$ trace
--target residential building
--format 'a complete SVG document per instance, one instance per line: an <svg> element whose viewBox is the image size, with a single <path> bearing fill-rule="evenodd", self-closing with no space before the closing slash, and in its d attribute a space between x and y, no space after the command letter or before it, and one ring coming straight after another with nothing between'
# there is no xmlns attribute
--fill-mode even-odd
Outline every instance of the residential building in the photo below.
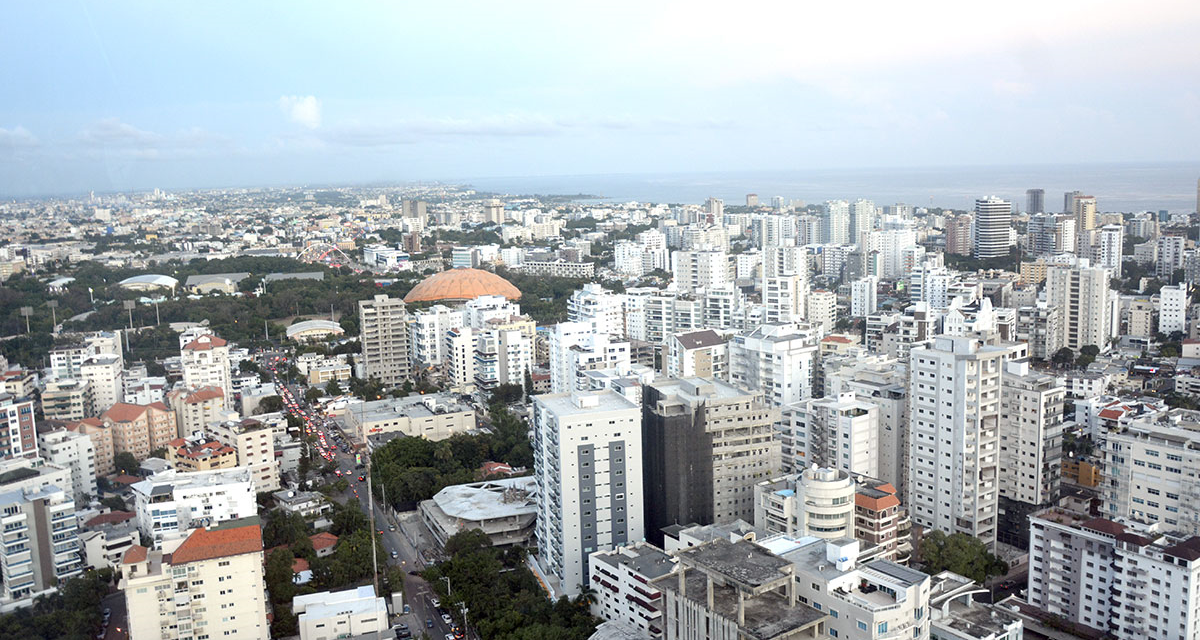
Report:
<svg viewBox="0 0 1200 640"><path fill-rule="evenodd" d="M673 335L668 345L664 369L667 376L673 378L688 378L692 377L718 379L728 379L728 352L726 340L711 329L702 330Z"/></svg>
<svg viewBox="0 0 1200 640"><path fill-rule="evenodd" d="M790 450L791 455L784 463L784 470L796 474L813 465L874 477L879 475L878 445L886 439L880 437L879 409L873 404L858 400L853 392L846 391L838 395L789 405L784 410L792 416L780 424L781 444Z"/></svg>
<svg viewBox="0 0 1200 640"><path fill-rule="evenodd" d="M448 539L459 532L475 530L483 531L495 547L525 546L532 543L538 506L537 491L539 480L531 475L444 487L431 499L420 502L418 509L421 519L426 525L439 546L443 547Z"/></svg>
<svg viewBox="0 0 1200 640"><path fill-rule="evenodd" d="M1146 523L1160 523L1164 528L1195 536L1200 535L1200 481L1196 477L1200 464L1200 412L1178 409L1148 413L1101 428L1098 440L1106 466L1101 495L1103 501L1101 512L1111 519L1130 519ZM1102 418L1116 412L1107 410L1100 414Z"/></svg>
<svg viewBox="0 0 1200 640"><path fill-rule="evenodd" d="M872 275L855 281L851 285L851 317L865 317L876 312L878 308L877 293L878 279Z"/></svg>
<svg viewBox="0 0 1200 640"><path fill-rule="evenodd" d="M78 421L95 415L93 394L90 383L85 380L63 378L49 380L41 394L41 402L44 416L49 420Z"/></svg>
<svg viewBox="0 0 1200 640"><path fill-rule="evenodd" d="M135 514L127 511L113 511L92 517L83 523L83 528L79 533L80 547L85 567L98 570L108 568L117 571L126 552L140 541L140 535L134 520Z"/></svg>
<svg viewBox="0 0 1200 640"><path fill-rule="evenodd" d="M119 355L104 354L87 357L79 366L80 378L88 382L92 392L94 413L101 413L124 399L123 360Z"/></svg>
<svg viewBox="0 0 1200 640"><path fill-rule="evenodd" d="M291 610L296 617L300 640L333 640L343 638L365 637L370 634L385 634L390 631L391 626L386 600L382 597L376 597L374 585L365 585L337 592L328 591L294 596Z"/></svg>
<svg viewBox="0 0 1200 640"><path fill-rule="evenodd" d="M409 325L412 361L416 364L424 367L441 365L446 357L445 340L446 332L452 329L461 329L465 324L464 311L460 308L451 308L441 304L414 312Z"/></svg>
<svg viewBox="0 0 1200 640"><path fill-rule="evenodd" d="M999 452L999 494L1001 525L998 534L1002 542L1021 548L1027 548L1028 514L1058 501L1061 473L1063 428L1063 415L1066 393L1065 386L1053 376L1031 371L1028 362L1006 362L1000 391Z"/></svg>
<svg viewBox="0 0 1200 640"><path fill-rule="evenodd" d="M735 266L734 257L724 251L695 250L697 251L676 251L671 254L674 281L680 291L689 293L729 284L734 281Z"/></svg>
<svg viewBox="0 0 1200 640"><path fill-rule="evenodd" d="M256 495L250 470L243 468L197 472L180 472L172 469L149 477L132 485L139 529L158 549L166 542L187 536L191 529L256 515L257 511Z"/></svg>
<svg viewBox="0 0 1200 640"><path fill-rule="evenodd" d="M672 557L657 547L644 542L637 542L631 545L619 547L610 551L592 552L589 565L592 571L592 587L595 592L595 598L590 607L593 615L606 620L618 622L637 631L640 637L655 640L663 637L662 591L652 583L674 571L675 563Z"/></svg>
<svg viewBox="0 0 1200 640"><path fill-rule="evenodd" d="M86 504L90 498L99 497L96 484L97 470L95 448L92 439L86 435L60 427L45 430L38 434L39 455L48 462L58 467L69 470L71 477L72 500L81 505Z"/></svg>
<svg viewBox="0 0 1200 640"><path fill-rule="evenodd" d="M34 403L32 399L19 398L9 393L0 392L0 459L34 456L38 455L38 439L35 432Z"/></svg>
<svg viewBox="0 0 1200 640"><path fill-rule="evenodd" d="M1177 331L1187 336L1187 313L1191 296L1191 291L1189 285L1185 284L1165 285L1159 290L1158 299L1158 331L1169 336Z"/></svg>
<svg viewBox="0 0 1200 640"><path fill-rule="evenodd" d="M949 254L966 256L971 255L973 247L973 232L974 218L969 214L962 214L950 217L946 220L945 233L945 252Z"/></svg>
<svg viewBox="0 0 1200 640"><path fill-rule="evenodd" d="M812 397L820 331L811 325L802 323L762 324L743 335L734 335L728 344L729 356L729 381L740 388L762 390L766 400L778 406L796 403Z"/></svg>
<svg viewBox="0 0 1200 640"><path fill-rule="evenodd" d="M823 335L832 333L838 316L837 311L837 295L834 291L816 290L808 293L805 299L805 317L808 323L819 329Z"/></svg>
<svg viewBox="0 0 1200 640"><path fill-rule="evenodd" d="M993 196L975 200L975 224L973 257L980 259L998 258L1007 256L1011 245L1010 236L1012 217L1012 206L1010 202Z"/></svg>
<svg viewBox="0 0 1200 640"><path fill-rule="evenodd" d="M273 431L268 424L249 418L240 420L226 420L210 423L204 432L228 447L233 448L236 452L238 466L249 469L252 475L255 493L273 492L280 489L280 474L275 456Z"/></svg>
<svg viewBox="0 0 1200 640"><path fill-rule="evenodd" d="M762 278L762 293L765 321L774 323L799 321L804 319L806 312L806 304L808 283L803 275L781 275Z"/></svg>
<svg viewBox="0 0 1200 640"><path fill-rule="evenodd" d="M206 471L233 468L237 466L237 453L233 448L205 435L196 435L185 438L178 438L168 442L166 459L173 469L183 472Z"/></svg>
<svg viewBox="0 0 1200 640"><path fill-rule="evenodd" d="M34 597L54 590L65 580L81 573L83 568L80 551L74 501L69 491L54 485L13 489L0 485L0 525L3 531L3 547L0 551L0 606L31 604Z"/></svg>
<svg viewBox="0 0 1200 640"><path fill-rule="evenodd" d="M1110 288L1110 275L1108 270L1103 268L1054 266L1047 270L1046 298L1048 305L1059 308L1062 314L1060 325L1061 333L1060 345L1069 348L1078 353L1083 346L1091 345L1099 348L1103 352L1108 350L1110 341L1116 333L1115 323L1120 321L1116 312L1117 300Z"/></svg>
<svg viewBox="0 0 1200 640"><path fill-rule="evenodd" d="M1045 193L1044 189L1033 188L1026 190L1027 202L1026 213L1030 214L1045 213L1044 199Z"/></svg>
<svg viewBox="0 0 1200 640"><path fill-rule="evenodd" d="M614 369L620 372L628 372L631 366L629 341L617 341L607 334L598 333L590 322L567 322L555 325L550 334L550 346L549 350L552 392L557 394L586 390L586 372L605 369Z"/></svg>
<svg viewBox="0 0 1200 640"><path fill-rule="evenodd" d="M779 418L779 411L770 405L761 393L744 391L725 382L696 378L657 381L643 388L643 422L641 432L644 450L645 520L647 534L651 542L661 542L661 529L669 525L690 523L709 524L752 519L754 512L754 487L759 481L778 475L781 464L781 444L773 438L773 425Z"/></svg>
<svg viewBox="0 0 1200 640"><path fill-rule="evenodd" d="M1159 280L1167 281L1171 279L1175 271L1185 267L1187 260L1187 249L1188 241L1187 237L1180 235L1162 235L1157 238L1157 258L1155 275Z"/></svg>
<svg viewBox="0 0 1200 640"><path fill-rule="evenodd" d="M222 419L226 414L226 405L224 391L219 387L211 386L192 390L184 389L177 389L167 393L167 400L175 415L177 436L185 437L202 430L210 423Z"/></svg>
<svg viewBox="0 0 1200 640"><path fill-rule="evenodd" d="M874 405L878 410L876 455L879 472L875 477L897 488L899 496L907 495L908 471L908 386L907 363L887 356L849 353L838 361L825 361L825 395L836 398L847 392L852 392L857 400Z"/></svg>
<svg viewBox="0 0 1200 640"><path fill-rule="evenodd" d="M554 595L578 593L581 585L591 585L588 557L594 552L608 550L644 539L642 498L650 493L643 489L641 409L619 393L607 390L588 394L572 393L535 396L533 408L533 442L538 505L536 525L539 565L559 584Z"/></svg>
<svg viewBox="0 0 1200 640"><path fill-rule="evenodd" d="M118 402L101 416L101 421L111 429L114 455L124 452L130 452L138 461L148 457L150 452L160 448L167 447L169 442L177 437L176 414L161 403L146 405L135 405Z"/></svg>
<svg viewBox="0 0 1200 640"><path fill-rule="evenodd" d="M949 533L964 533L978 538L990 547L995 545L997 530L1000 399L1002 372L1012 348L989 345L976 338L936 336L924 346L912 348L909 357L909 471L908 492L910 513L916 525Z"/></svg>
<svg viewBox="0 0 1200 640"><path fill-rule="evenodd" d="M92 443L95 454L96 476L108 476L115 472L114 460L115 456L112 427L97 418L88 418L81 421L66 423L66 429L87 435Z"/></svg>
<svg viewBox="0 0 1200 640"><path fill-rule="evenodd" d="M434 441L443 440L453 435L465 433L476 427L474 408L461 402L458 394L448 393L415 394L402 398L388 398L366 402L356 401L348 404L344 416L347 428L363 441L369 436L398 432L410 437L419 437Z"/></svg>
<svg viewBox="0 0 1200 640"><path fill-rule="evenodd" d="M1015 341L1028 343L1031 358L1042 361L1049 361L1060 348L1063 337L1061 326L1063 312L1061 308L1039 301L1035 306L1021 306L1017 310Z"/></svg>
<svg viewBox="0 0 1200 640"><path fill-rule="evenodd" d="M321 518L333 510L330 499L320 492L310 491L281 490L273 493L272 495L278 508L286 513L299 515L309 522Z"/></svg>
<svg viewBox="0 0 1200 640"><path fill-rule="evenodd" d="M1200 625L1200 618L1194 586L1200 578L1200 537L1186 537L1149 527L1084 516L1058 508L1053 508L1031 516L1030 551L1027 596L1030 604L1050 614L1120 640L1152 638L1192 638Z"/></svg>
<svg viewBox="0 0 1200 640"><path fill-rule="evenodd" d="M930 610L932 614L930 632L930 637L936 640L1017 640L1024 637L1024 625L1022 617L1016 613L1011 605L1001 604L988 604L975 600L975 596L984 591L984 587L970 579L948 571L944 571L932 577L932 586L930 590Z"/></svg>
<svg viewBox="0 0 1200 640"><path fill-rule="evenodd" d="M370 300L359 301L359 315L362 349L363 376L376 378L386 385L400 385L410 377L412 352L406 307L404 301L381 294Z"/></svg>
<svg viewBox="0 0 1200 640"><path fill-rule="evenodd" d="M229 355L230 350L227 341L214 335L201 335L182 347L180 355L183 373L183 384L186 388L195 390L206 387L216 387L221 389L228 409L228 402L232 397L231 367Z"/></svg>
<svg viewBox="0 0 1200 640"><path fill-rule="evenodd" d="M121 566L122 578L120 588L124 592L127 610L139 613L129 617L129 637L134 640L182 640L201 637L267 640L270 636L267 611L261 526L256 523L232 522L222 526L196 529L171 553L139 546L131 547L126 553Z"/></svg>

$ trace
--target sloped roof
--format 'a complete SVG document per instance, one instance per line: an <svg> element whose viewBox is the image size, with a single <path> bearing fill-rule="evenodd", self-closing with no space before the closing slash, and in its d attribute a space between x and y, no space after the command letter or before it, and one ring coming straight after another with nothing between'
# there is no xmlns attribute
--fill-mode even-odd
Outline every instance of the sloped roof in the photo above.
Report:
<svg viewBox="0 0 1200 640"><path fill-rule="evenodd" d="M119 402L110 407L102 416L102 419L111 420L117 422L131 422L141 417L147 411L148 405L141 405Z"/></svg>
<svg viewBox="0 0 1200 640"><path fill-rule="evenodd" d="M184 350L207 350L228 345L227 341L216 336L206 334L195 339L183 347Z"/></svg>
<svg viewBox="0 0 1200 640"><path fill-rule="evenodd" d="M122 562L125 564L130 564L145 561L148 553L148 548L138 545L133 545L126 551Z"/></svg>
<svg viewBox="0 0 1200 640"><path fill-rule="evenodd" d="M488 295L499 295L513 301L521 298L521 292L507 280L493 273L479 269L459 268L440 272L432 275L416 285L404 298L404 302L438 301L447 300L471 300Z"/></svg>
<svg viewBox="0 0 1200 640"><path fill-rule="evenodd" d="M261 526L257 524L211 530L202 528L194 530L172 555L172 564L176 565L205 560L257 552L261 552L263 548L262 543Z"/></svg>
<svg viewBox="0 0 1200 640"><path fill-rule="evenodd" d="M224 397L224 391L220 387L208 386L199 389L189 394L184 398L184 402L190 404L202 402L213 399Z"/></svg>
<svg viewBox="0 0 1200 640"><path fill-rule="evenodd" d="M335 546L339 540L338 536L327 532L321 532L310 536L310 537L314 550L321 550L330 547Z"/></svg>
<svg viewBox="0 0 1200 640"><path fill-rule="evenodd" d="M686 349L694 349L718 345L724 342L716 332L710 329L706 329L677 335L676 338L681 345Z"/></svg>

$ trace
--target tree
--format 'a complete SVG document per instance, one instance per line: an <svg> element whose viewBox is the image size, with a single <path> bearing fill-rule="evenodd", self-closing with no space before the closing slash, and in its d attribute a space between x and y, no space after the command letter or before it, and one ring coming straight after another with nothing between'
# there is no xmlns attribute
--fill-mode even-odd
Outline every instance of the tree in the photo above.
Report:
<svg viewBox="0 0 1200 640"><path fill-rule="evenodd" d="M320 389L315 387L312 387L305 391L304 397L305 401L312 405L314 403L324 395Z"/></svg>
<svg viewBox="0 0 1200 640"><path fill-rule="evenodd" d="M167 449L164 447L160 447L150 452L149 457L156 458L165 459L167 456Z"/></svg>
<svg viewBox="0 0 1200 640"><path fill-rule="evenodd" d="M295 593L295 586L293 569L294 557L290 549L282 548L271 552L267 560L265 570L265 582L272 601L276 603L290 603Z"/></svg>
<svg viewBox="0 0 1200 640"><path fill-rule="evenodd" d="M1099 353L1099 348L1094 345L1086 345L1080 348L1080 354L1075 361L1076 366L1080 368L1085 368L1095 361L1096 357Z"/></svg>
<svg viewBox="0 0 1200 640"><path fill-rule="evenodd" d="M1052 357L1052 362L1060 366L1066 367L1073 363L1075 358L1074 353L1069 347L1063 347L1054 353Z"/></svg>
<svg viewBox="0 0 1200 640"><path fill-rule="evenodd" d="M330 396L337 396L342 394L343 392L337 380L332 380L325 386L325 393Z"/></svg>
<svg viewBox="0 0 1200 640"><path fill-rule="evenodd" d="M366 531L369 527L369 520L367 516L362 510L360 504L355 500L342 505L336 505L331 519L332 523L331 532L339 537L359 531Z"/></svg>
<svg viewBox="0 0 1200 640"><path fill-rule="evenodd" d="M270 413L280 412L284 410L284 404L280 396L275 395L262 398L259 402L258 407L261 412Z"/></svg>
<svg viewBox="0 0 1200 640"><path fill-rule="evenodd" d="M130 452L124 451L115 455L114 462L115 468L120 472L132 475L137 473L140 464L136 457Z"/></svg>
<svg viewBox="0 0 1200 640"><path fill-rule="evenodd" d="M114 511L124 511L126 508L126 503L120 496L109 496L100 501L102 505Z"/></svg>
<svg viewBox="0 0 1200 640"><path fill-rule="evenodd" d="M934 531L925 535L920 544L920 553L922 569L925 573L934 574L948 570L981 583L991 576L1003 575L1007 573L1008 567L1006 563L988 551L983 542L976 538L962 533L955 533L948 536L943 531Z"/></svg>

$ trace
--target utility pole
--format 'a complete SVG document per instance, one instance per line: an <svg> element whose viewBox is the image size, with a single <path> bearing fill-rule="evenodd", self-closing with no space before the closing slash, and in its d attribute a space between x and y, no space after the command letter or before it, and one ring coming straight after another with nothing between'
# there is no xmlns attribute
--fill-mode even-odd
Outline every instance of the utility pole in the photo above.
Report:
<svg viewBox="0 0 1200 640"><path fill-rule="evenodd" d="M57 327L56 310L59 306L59 300L47 300L47 306L51 309L52 315L52 334Z"/></svg>
<svg viewBox="0 0 1200 640"><path fill-rule="evenodd" d="M28 306L20 307L20 315L24 316L26 322L27 328L26 334L30 333L30 322L29 317L32 315L33 311L32 307Z"/></svg>
<svg viewBox="0 0 1200 640"><path fill-rule="evenodd" d="M132 300L125 300L123 303L124 308L128 311L129 317L129 328L131 332L133 328L132 312L136 305L136 302Z"/></svg>

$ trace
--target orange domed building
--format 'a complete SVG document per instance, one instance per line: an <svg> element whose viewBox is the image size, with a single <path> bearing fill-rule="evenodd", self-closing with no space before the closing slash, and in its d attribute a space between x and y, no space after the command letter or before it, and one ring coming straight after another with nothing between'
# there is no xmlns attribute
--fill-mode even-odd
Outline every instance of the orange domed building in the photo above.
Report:
<svg viewBox="0 0 1200 640"><path fill-rule="evenodd" d="M405 303L433 301L461 301L472 300L482 296L495 295L504 297L511 301L521 298L521 292L513 285L502 277L488 271L471 268L458 268L440 272L430 276L419 283L403 298Z"/></svg>

